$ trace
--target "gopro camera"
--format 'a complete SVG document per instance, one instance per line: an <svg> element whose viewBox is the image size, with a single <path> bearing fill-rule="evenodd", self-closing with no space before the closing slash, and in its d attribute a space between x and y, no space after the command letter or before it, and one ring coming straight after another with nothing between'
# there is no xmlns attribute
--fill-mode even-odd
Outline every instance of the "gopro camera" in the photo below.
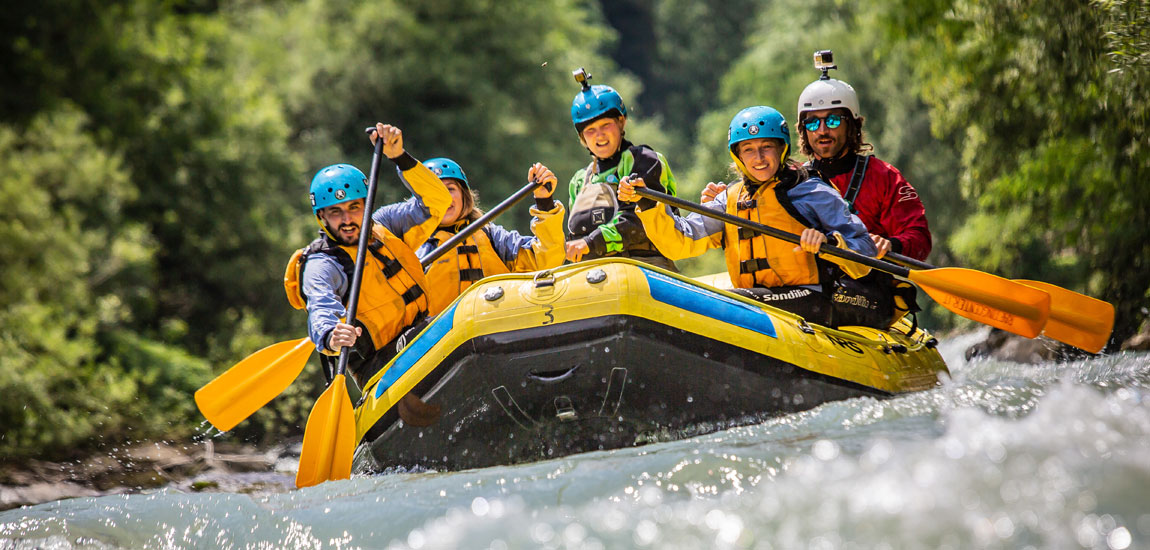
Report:
<svg viewBox="0 0 1150 550"><path fill-rule="evenodd" d="M820 50L813 53L814 63L814 67L818 70L822 71L822 75L819 79L829 79L828 71L832 69L837 69L837 67L834 63L833 58L833 52L830 50Z"/></svg>
<svg viewBox="0 0 1150 550"><path fill-rule="evenodd" d="M591 87L588 81L592 78L590 74L586 72L587 71L582 67L572 72L575 80L582 86L582 90L585 91L590 90Z"/></svg>

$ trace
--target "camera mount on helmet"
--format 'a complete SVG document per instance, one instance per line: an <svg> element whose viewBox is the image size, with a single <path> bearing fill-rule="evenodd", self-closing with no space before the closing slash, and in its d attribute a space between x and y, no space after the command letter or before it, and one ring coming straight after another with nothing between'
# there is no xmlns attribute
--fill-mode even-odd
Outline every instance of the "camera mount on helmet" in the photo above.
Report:
<svg viewBox="0 0 1150 550"><path fill-rule="evenodd" d="M833 58L833 52L830 50L819 50L814 52L813 56L814 60L814 68L821 71L822 73L819 80L829 80L830 78L828 74L829 70L838 68L834 63Z"/></svg>
<svg viewBox="0 0 1150 550"><path fill-rule="evenodd" d="M848 109L852 118L858 118L860 110L858 98L856 92L848 83L829 77L828 70L839 68L833 62L833 53L829 50L814 51L814 67L822 72L820 78L807 85L800 95L798 103L797 120L802 122L805 112L827 109L842 108Z"/></svg>
<svg viewBox="0 0 1150 550"><path fill-rule="evenodd" d="M587 91L591 89L589 82L593 76L581 67L572 73L574 78L582 87L582 91Z"/></svg>

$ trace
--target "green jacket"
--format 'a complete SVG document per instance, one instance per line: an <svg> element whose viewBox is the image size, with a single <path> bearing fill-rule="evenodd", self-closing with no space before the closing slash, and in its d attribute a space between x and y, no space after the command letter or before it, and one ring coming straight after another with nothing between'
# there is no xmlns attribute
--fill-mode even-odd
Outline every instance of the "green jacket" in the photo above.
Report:
<svg viewBox="0 0 1150 550"><path fill-rule="evenodd" d="M586 167L576 172L569 184L569 207L568 230L572 238L584 238L591 251L583 258L592 259L607 256L662 256L648 238L641 222L635 213L635 203L619 204L616 196L618 180L627 175L636 175L642 177L646 186L655 191L676 195L676 181L664 156L645 145L634 146L624 140L619 155L612 159L596 160Z"/></svg>

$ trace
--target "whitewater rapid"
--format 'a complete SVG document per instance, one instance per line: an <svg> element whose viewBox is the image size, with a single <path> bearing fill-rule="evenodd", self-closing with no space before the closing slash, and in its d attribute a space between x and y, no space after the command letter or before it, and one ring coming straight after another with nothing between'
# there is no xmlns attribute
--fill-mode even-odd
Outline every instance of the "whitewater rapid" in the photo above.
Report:
<svg viewBox="0 0 1150 550"><path fill-rule="evenodd" d="M684 440L521 465L451 473L417 473L365 476L285 493L186 494L171 489L142 494L73 499L0 512L0 548L370 548L437 549L472 548L813 548L1093 548L1119 550L1150 547L1150 354L1123 353L1074 363L1029 365L992 361L965 362L960 354L978 335L952 338L941 347L953 376L937 389L887 400L858 399L828 404L806 412Z"/></svg>

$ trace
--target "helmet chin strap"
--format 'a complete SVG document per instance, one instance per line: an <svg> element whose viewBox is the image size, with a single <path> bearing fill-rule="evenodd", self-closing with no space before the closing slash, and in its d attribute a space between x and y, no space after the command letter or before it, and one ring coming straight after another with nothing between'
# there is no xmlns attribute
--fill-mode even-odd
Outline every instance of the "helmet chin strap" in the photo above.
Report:
<svg viewBox="0 0 1150 550"><path fill-rule="evenodd" d="M326 224L318 214L316 216L316 221L323 233L334 241L339 242L337 238L332 234Z"/></svg>

